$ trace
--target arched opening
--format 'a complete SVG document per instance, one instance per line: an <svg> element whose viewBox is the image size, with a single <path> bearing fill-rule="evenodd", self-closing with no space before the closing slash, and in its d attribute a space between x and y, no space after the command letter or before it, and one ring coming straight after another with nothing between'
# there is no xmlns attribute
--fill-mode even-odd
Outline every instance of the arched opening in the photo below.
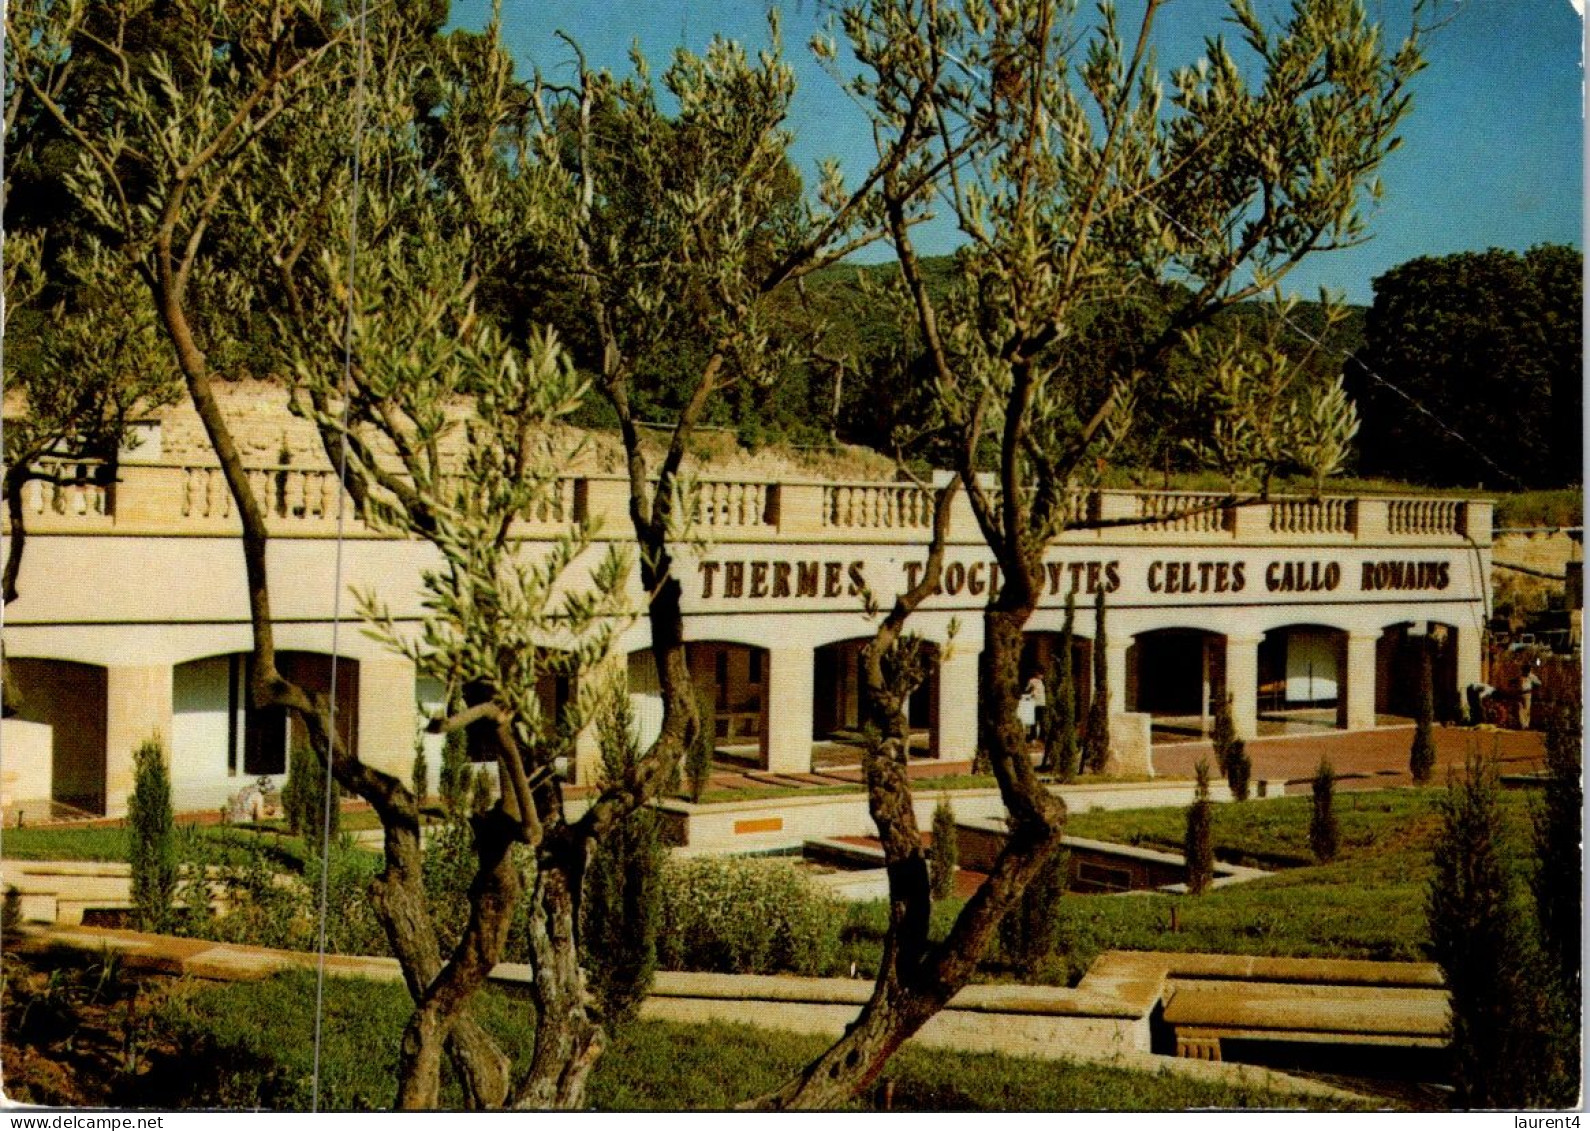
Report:
<svg viewBox="0 0 1590 1131"><path fill-rule="evenodd" d="M287 773L292 748L309 742L304 722L282 707L254 708L245 692L241 746L228 770L244 778L277 778ZM358 750L359 661L337 656L335 666L335 727L339 739L348 750ZM282 675L312 695L331 696L333 657L328 654L300 651L278 651L275 664ZM239 666L244 690L252 681L252 656L244 656Z"/></svg>
<svg viewBox="0 0 1590 1131"><path fill-rule="evenodd" d="M1045 704L1052 707L1055 700L1063 634L1052 631L1028 631L1024 633L1023 650L1018 673L1021 686L1025 687L1034 674L1043 680ZM1093 645L1091 640L1073 635L1071 661L1072 686L1078 727L1085 718L1091 702Z"/></svg>
<svg viewBox="0 0 1590 1131"><path fill-rule="evenodd" d="M1258 646L1258 717L1261 733L1345 727L1346 682L1354 676L1347 668L1347 633L1327 626L1307 624L1274 628L1265 634Z"/></svg>
<svg viewBox="0 0 1590 1131"><path fill-rule="evenodd" d="M768 655L766 649L732 642L689 642L686 646L687 663L700 702L711 712L711 730L718 755L734 761L766 764Z"/></svg>
<svg viewBox="0 0 1590 1131"><path fill-rule="evenodd" d="M1439 721L1452 721L1458 719L1461 689L1457 686L1457 635L1455 627L1437 622L1404 622L1384 628L1376 647L1376 714L1396 721L1416 718L1419 709L1420 663L1419 648L1430 647L1434 713Z"/></svg>
<svg viewBox="0 0 1590 1131"><path fill-rule="evenodd" d="M250 714L248 675L250 657L243 652L191 660L174 666L171 759L174 802L179 808L211 807L222 803L244 784L235 780L242 774L246 755L246 736Z"/></svg>
<svg viewBox="0 0 1590 1131"><path fill-rule="evenodd" d="M102 666L48 659L7 658L6 665L19 702L14 715L7 719L4 782L8 810L35 811L43 807L64 815L106 812L107 672Z"/></svg>
<svg viewBox="0 0 1590 1131"><path fill-rule="evenodd" d="M1211 732L1214 710L1225 687L1225 654L1223 634L1198 629L1170 628L1136 634L1127 651L1125 701L1127 711L1151 715L1154 741L1193 741Z"/></svg>
<svg viewBox="0 0 1590 1131"><path fill-rule="evenodd" d="M537 698L543 717L558 720L567 707L577 699L578 679L572 675L541 671L536 682ZM415 698L420 713L422 729L426 720L444 716L450 707L445 701L446 691L441 682L429 676L420 675L416 677ZM426 790L434 796L440 791L440 772L445 752L446 736L424 732L420 739L425 755L427 779ZM485 765L490 757L483 752L471 751L470 756L476 765ZM569 781L580 781L575 760L571 759ZM490 780L496 786L496 778L494 773Z"/></svg>
<svg viewBox="0 0 1590 1131"><path fill-rule="evenodd" d="M813 692L812 696L814 767L830 767L859 764L863 721L862 699L863 693L862 651L871 638L855 638L817 647L813 653ZM934 642L923 641L928 673L909 698L907 713L911 730L910 751L913 756L937 756L937 706L939 690L939 648Z"/></svg>

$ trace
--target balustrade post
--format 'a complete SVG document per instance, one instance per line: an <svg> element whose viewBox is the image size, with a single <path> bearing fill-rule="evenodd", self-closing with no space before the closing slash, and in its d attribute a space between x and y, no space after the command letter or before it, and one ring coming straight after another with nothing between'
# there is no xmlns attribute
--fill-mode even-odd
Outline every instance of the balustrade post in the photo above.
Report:
<svg viewBox="0 0 1590 1131"><path fill-rule="evenodd" d="M159 528L170 528L180 523L183 516L184 472L182 468L151 465L123 465L119 471L119 480L115 488L114 516L117 526L145 526Z"/></svg>
<svg viewBox="0 0 1590 1131"><path fill-rule="evenodd" d="M1475 543L1482 546L1489 546L1493 539L1493 520L1494 504L1488 500L1470 500L1463 503L1459 530Z"/></svg>
<svg viewBox="0 0 1590 1131"><path fill-rule="evenodd" d="M816 534L824 528L824 506L827 488L817 483L786 483L778 485L773 517L780 536L794 536Z"/></svg>
<svg viewBox="0 0 1590 1131"><path fill-rule="evenodd" d="M1249 501L1243 505L1233 507L1230 527L1236 540L1264 540L1272 535L1272 514L1279 507L1284 507L1286 503L1279 501Z"/></svg>
<svg viewBox="0 0 1590 1131"><path fill-rule="evenodd" d="M1390 534L1389 521L1389 505L1387 500L1382 498L1358 498L1355 502L1352 530L1356 538L1361 541L1374 541L1386 538Z"/></svg>
<svg viewBox="0 0 1590 1131"><path fill-rule="evenodd" d="M629 513L630 490L628 480L612 478L584 478L575 483L575 513L577 522L598 522L604 534L620 538L632 535Z"/></svg>

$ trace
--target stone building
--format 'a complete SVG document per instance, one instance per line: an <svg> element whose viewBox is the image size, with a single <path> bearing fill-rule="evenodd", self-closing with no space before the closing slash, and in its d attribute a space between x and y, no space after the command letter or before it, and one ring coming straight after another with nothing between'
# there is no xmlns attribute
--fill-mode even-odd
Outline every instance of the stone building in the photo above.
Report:
<svg viewBox="0 0 1590 1131"><path fill-rule="evenodd" d="M1296 719L1355 730L1412 710L1414 637L1434 636L1439 699L1454 710L1462 687L1479 680L1491 553L1491 504L1462 499L1366 497L1285 498L1223 510L1214 496L1146 491L1076 493L1079 512L1122 524L1062 535L1049 553L1043 602L1028 627L1027 673L1044 670L1059 638L1066 592L1076 595L1076 673L1089 671L1095 592L1105 590L1110 705L1119 771L1147 772L1150 728L1205 730L1221 695L1230 693L1239 736ZM3 643L24 709L4 722L0 790L9 804L48 799L94 812L122 813L131 785L133 748L152 733L166 739L178 807L211 809L255 777L284 773L291 725L245 703L251 635L235 515L214 461L152 433L112 483L32 484L27 500L29 540L18 600L7 609ZM874 627L863 608L863 589L885 603L921 569L930 522L930 496L903 483L822 481L789 477L704 480L696 519L707 548L681 556L691 668L713 711L718 744L777 772L810 769L814 743L857 724L857 652ZM411 666L361 633L345 591L336 627L336 482L326 466L266 449L250 452L254 485L269 515L276 638L288 673L312 687L328 687L336 637L340 726L364 759L407 778L422 710L439 696ZM933 670L910 708L926 757L967 758L975 748L980 609L1000 579L961 498L941 590L911 622L934 647ZM377 535L350 520L343 550L343 585L375 588L402 624L418 625L421 570L435 559L426 545ZM522 531L528 553L566 523L597 516L614 537L627 530L624 483L613 475L572 473ZM642 731L655 727L659 709L644 616L626 629L618 643ZM580 741L578 775L591 774L596 744ZM550 705L574 690L549 683L541 692Z"/></svg>

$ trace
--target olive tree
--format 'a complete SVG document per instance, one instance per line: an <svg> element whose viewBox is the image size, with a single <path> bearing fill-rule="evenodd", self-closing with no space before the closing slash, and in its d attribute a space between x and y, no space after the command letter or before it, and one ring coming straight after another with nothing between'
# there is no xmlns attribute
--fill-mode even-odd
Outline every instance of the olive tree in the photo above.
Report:
<svg viewBox="0 0 1590 1131"><path fill-rule="evenodd" d="M1355 0L1298 0L1283 27L1271 29L1245 0L1229 6L1241 48L1212 37L1198 63L1170 72L1168 94L1150 46L1160 0L1145 0L1134 35L1123 35L1111 4L1087 21L1062 0L865 0L843 8L838 22L861 69L851 89L870 106L875 132L889 152L905 151L895 169L936 169L927 184L885 174L878 189L923 358L951 444L958 482L940 495L962 490L1003 579L983 613L979 725L1008 816L1009 835L986 880L939 942L929 937L930 880L904 772L904 717L898 675L919 666L905 621L934 591L948 523L938 522L921 585L898 598L863 658L869 715L888 737L865 760L871 809L889 862L890 921L873 995L843 1037L763 1101L790 1107L836 1105L877 1077L889 1057L967 982L998 923L1059 848L1066 807L1037 781L1016 714L1022 630L1041 598L1045 551L1064 530L1102 524L1079 508L1077 492L1130 430L1134 396L1175 379L1172 365L1198 327L1222 309L1267 293L1302 259L1364 238L1365 212L1420 60L1414 37L1389 52ZM1175 298L1166 324L1101 380L1083 380L1072 349L1090 312L1154 288ZM925 283L908 218L925 197L954 217L965 240L948 296L936 299ZM991 452L993 486L981 479L983 452ZM1240 415L1253 398L1231 398L1227 411ZM1331 443L1303 445L1328 460Z"/></svg>
<svg viewBox="0 0 1590 1131"><path fill-rule="evenodd" d="M611 783L576 822L566 819L555 771L576 729L596 710L603 688L592 680L569 711L552 718L533 692L542 673L576 675L600 663L621 620L626 563L593 550L590 526L576 526L540 554L524 550L522 522L545 503L570 455L555 426L581 398L584 384L550 330L511 346L475 305L481 279L496 269L541 181L524 164L525 99L493 34L436 41L434 13L380 5L357 25L316 0L183 0L159 7L131 0L99 7L41 2L9 7L8 64L79 151L72 187L100 238L148 293L165 341L218 459L240 519L254 641L252 702L290 710L338 785L368 801L383 823L385 863L371 897L416 1006L401 1043L399 1106L435 1106L445 1054L471 1107L576 1105L604 1039L588 1008L577 951L579 879L589 841L641 800L631 783ZM424 540L436 562L423 576L426 618L415 636L367 592L359 600L374 633L445 684L455 711L433 723L497 762L502 797L471 821L477 865L461 941L444 954L424 893L418 799L399 777L364 762L336 736L327 699L290 681L276 666L266 516L217 399L210 354L235 339L256 310L270 315L281 347L273 359L295 377L295 405L315 422L359 516L372 527ZM500 955L511 915L528 887L537 1035L529 1064L516 1068L468 1012L468 1001ZM88 52L109 58L116 128L89 130L72 104L52 97L58 75ZM132 32L156 10L184 30L171 47L136 52Z"/></svg>
<svg viewBox="0 0 1590 1131"><path fill-rule="evenodd" d="M637 543L640 577L664 712L660 733L636 771L643 790L653 793L712 725L702 718L687 663L678 554L707 532L696 520L696 484L685 463L694 431L727 396L755 397L772 387L823 335L801 311L800 281L882 235L875 191L886 173L924 184L930 170L900 171L904 146L886 147L874 168L849 188L835 162L822 163L814 191L807 194L789 160L790 134L784 126L795 87L792 69L782 59L774 16L770 46L752 57L740 44L716 38L702 55L680 49L659 77L636 52L632 74L621 77L591 67L571 40L577 78L567 86L536 77L539 167L561 183L565 205L556 225L533 228L519 301L545 302L616 421L624 453L630 523ZM649 441L643 426L663 384L668 385L662 406L670 416L657 440Z"/></svg>

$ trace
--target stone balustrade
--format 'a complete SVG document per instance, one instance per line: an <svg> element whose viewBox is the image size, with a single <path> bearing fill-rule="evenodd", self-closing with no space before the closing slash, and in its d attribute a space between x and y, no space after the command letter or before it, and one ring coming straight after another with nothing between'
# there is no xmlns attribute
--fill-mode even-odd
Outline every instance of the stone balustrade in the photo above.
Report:
<svg viewBox="0 0 1590 1131"><path fill-rule="evenodd" d="M1070 487L1063 502L1068 521L1079 525L1059 536L1061 544L1095 542L1165 544L1326 542L1490 544L1492 504L1486 501L1431 497L1275 497L1229 505L1220 493L1180 491L1091 491ZM701 479L692 491L695 532L714 541L756 540L926 542L933 524L934 492L910 483L722 480ZM59 467L56 482L31 482L23 493L23 509L30 533L224 534L237 531L236 508L219 467L188 464L124 465L114 483L103 482L95 465L75 464ZM294 537L335 537L340 494L333 471L290 467L250 468L248 481L274 535ZM621 537L628 530L627 481L615 476L562 477L551 483L522 521L523 537L546 536L577 522L596 522L603 533ZM951 513L951 542L966 544L982 541L967 499L958 494ZM345 500L345 534L357 537L384 537L358 520L350 500Z"/></svg>

